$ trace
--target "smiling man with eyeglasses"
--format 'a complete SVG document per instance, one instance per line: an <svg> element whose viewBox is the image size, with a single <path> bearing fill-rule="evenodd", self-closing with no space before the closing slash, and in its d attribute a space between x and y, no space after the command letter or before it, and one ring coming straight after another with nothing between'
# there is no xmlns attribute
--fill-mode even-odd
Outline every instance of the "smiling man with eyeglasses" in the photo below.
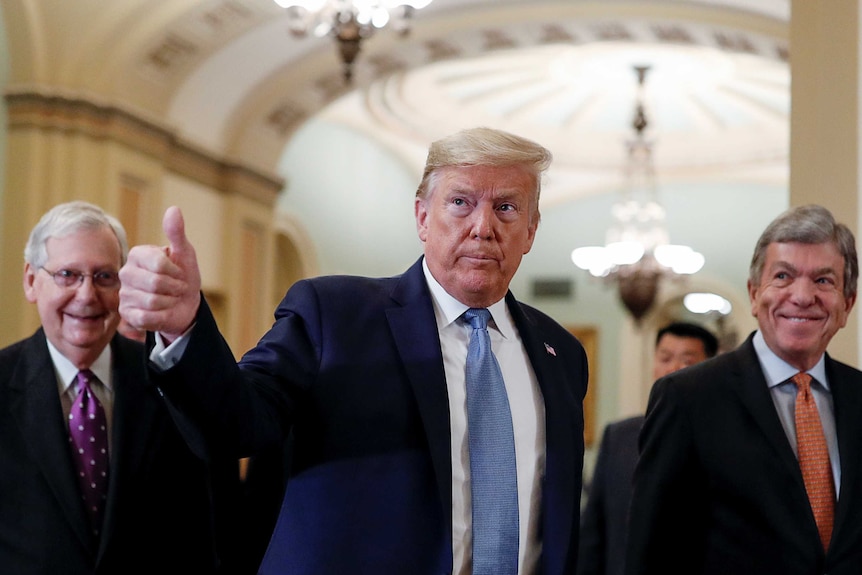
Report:
<svg viewBox="0 0 862 575"><path fill-rule="evenodd" d="M119 267L124 263L127 247L125 235L118 223L114 226L102 222L97 213L86 216L69 217L71 210L67 210L67 219L54 218L35 228L25 251L24 288L27 300L37 305L43 328L51 345L79 369L89 368L101 354L116 331L119 320Z"/></svg>
<svg viewBox="0 0 862 575"><path fill-rule="evenodd" d="M128 252L125 232L119 222L98 207L84 202L71 202L53 207L33 228L24 253L23 285L26 299L37 306L42 326L31 336L0 351L0 571L44 575L59 573L175 573L215 574L218 564L216 532L227 538L228 517L221 515L239 494L237 460L215 462L210 470L189 448L175 429L160 391L148 383L142 344L118 335L119 272Z"/></svg>

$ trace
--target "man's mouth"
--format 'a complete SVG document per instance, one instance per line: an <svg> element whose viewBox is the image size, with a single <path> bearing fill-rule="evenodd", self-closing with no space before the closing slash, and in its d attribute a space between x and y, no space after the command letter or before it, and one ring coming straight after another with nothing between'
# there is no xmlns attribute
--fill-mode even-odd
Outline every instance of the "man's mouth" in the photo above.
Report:
<svg viewBox="0 0 862 575"><path fill-rule="evenodd" d="M783 318L792 323L804 323L809 322L818 321L822 318L817 317L813 317L791 316L784 316Z"/></svg>
<svg viewBox="0 0 862 575"><path fill-rule="evenodd" d="M65 316L70 319L74 321L85 322L92 322L101 320L103 316L102 314L92 315L81 315L65 312Z"/></svg>
<svg viewBox="0 0 862 575"><path fill-rule="evenodd" d="M496 261L495 257L489 255L479 254L468 254L461 257L472 260L485 261L491 262Z"/></svg>

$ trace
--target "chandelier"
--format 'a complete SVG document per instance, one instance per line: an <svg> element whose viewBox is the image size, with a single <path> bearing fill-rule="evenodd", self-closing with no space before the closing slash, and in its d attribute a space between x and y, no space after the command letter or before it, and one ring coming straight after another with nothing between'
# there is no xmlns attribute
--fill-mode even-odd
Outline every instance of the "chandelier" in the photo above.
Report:
<svg viewBox="0 0 862 575"><path fill-rule="evenodd" d="M344 80L349 83L352 79L354 62L361 49L361 42L372 35L375 30L391 24L394 29L403 35L409 32L411 19L414 11L425 7L433 0L274 0L276 4L287 10L290 32L297 36L305 36L310 33L317 37L329 35L336 39L343 68Z"/></svg>
<svg viewBox="0 0 862 575"><path fill-rule="evenodd" d="M660 281L663 277L676 278L699 271L705 263L704 257L689 246L670 244L665 221L666 215L658 197L652 158L652 142L647 141L645 134L648 124L644 104L644 85L649 66L634 66L637 77L637 99L633 122L634 138L626 143L627 157L625 172L626 184L621 197L612 208L613 223L606 233L606 244L602 246L589 246L575 249L571 256L575 265L617 286L621 301L637 322L649 311L655 301Z"/></svg>

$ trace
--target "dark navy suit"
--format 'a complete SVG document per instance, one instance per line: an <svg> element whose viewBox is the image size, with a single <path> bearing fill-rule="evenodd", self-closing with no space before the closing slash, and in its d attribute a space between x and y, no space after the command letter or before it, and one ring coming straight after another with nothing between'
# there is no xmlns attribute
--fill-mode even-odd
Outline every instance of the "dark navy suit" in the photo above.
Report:
<svg viewBox="0 0 862 575"><path fill-rule="evenodd" d="M300 281L292 287L277 309L275 324L237 366L204 303L182 359L175 367L155 376L202 436L194 441L249 453L279 443L292 427L294 444L292 468L281 513L260 572L266 574L443 574L452 572L452 500L448 394L431 296L419 260L404 275L382 279L336 276ZM575 570L583 451L583 399L588 378L585 351L573 336L543 313L517 302L510 293L506 300L537 377L545 403L547 457L542 496L543 575L571 574Z"/></svg>

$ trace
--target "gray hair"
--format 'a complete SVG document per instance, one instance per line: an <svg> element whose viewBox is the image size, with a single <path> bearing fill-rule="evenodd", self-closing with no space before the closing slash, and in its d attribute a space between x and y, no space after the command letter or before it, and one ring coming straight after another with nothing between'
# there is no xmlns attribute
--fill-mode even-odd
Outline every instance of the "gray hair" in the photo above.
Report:
<svg viewBox="0 0 862 575"><path fill-rule="evenodd" d="M766 256L766 249L770 244L795 242L809 244L833 243L844 258L844 279L843 294L846 299L856 295L858 274L858 262L854 235L846 225L836 222L830 211L820 205L806 205L788 209L769 224L758 240L751 262L749 280L754 286L760 283Z"/></svg>
<svg viewBox="0 0 862 575"><path fill-rule="evenodd" d="M24 260L36 269L42 267L48 259L46 244L48 239L64 237L82 230L94 230L106 227L110 228L117 238L121 253L120 265L125 264L128 251L128 244L125 230L119 220L103 211L100 207L83 201L74 201L57 205L42 216L31 232L24 253Z"/></svg>
<svg viewBox="0 0 862 575"><path fill-rule="evenodd" d="M484 127L478 127L464 130L434 142L430 146L422 179L416 193L416 198L425 199L434 191L440 169L447 167L488 166L524 166L532 175L535 181L535 192L531 205L535 219L539 220L538 202L541 190L542 175L550 165L552 158L551 152L542 146L532 141L500 130Z"/></svg>

